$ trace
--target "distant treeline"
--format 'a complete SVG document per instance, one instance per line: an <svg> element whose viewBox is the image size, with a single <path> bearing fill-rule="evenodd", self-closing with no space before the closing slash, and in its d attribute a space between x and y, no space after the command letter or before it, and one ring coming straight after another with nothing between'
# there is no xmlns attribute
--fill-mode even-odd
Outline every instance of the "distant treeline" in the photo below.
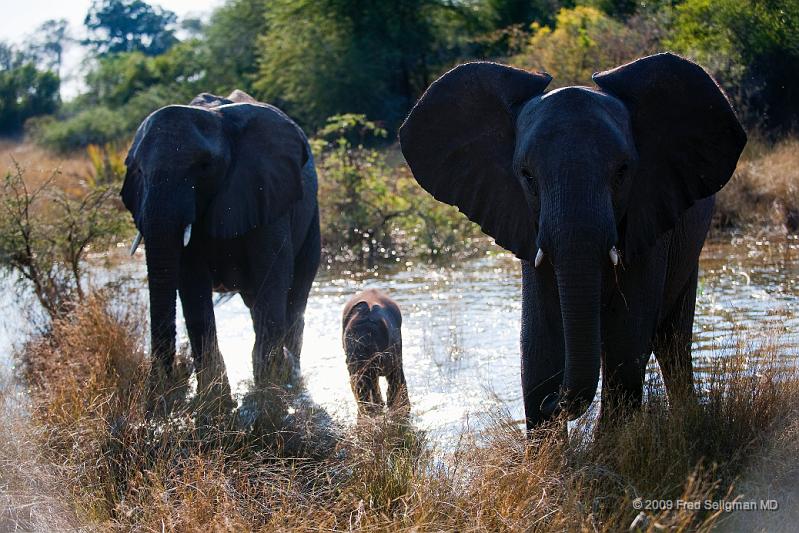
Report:
<svg viewBox="0 0 799 533"><path fill-rule="evenodd" d="M84 93L65 103L59 99L63 49L72 40L65 20L46 22L24 49L0 42L0 136L27 133L38 142L61 152L127 138L148 113L165 104L187 102L200 91L226 94L236 87L284 109L311 133L324 125L329 116L345 113L364 114L393 133L418 96L439 74L459 62L487 58L553 74L554 85L589 84L592 71L611 67L645 54L669 49L692 57L711 71L730 95L748 126L774 137L793 129L799 121L799 3L795 0L528 0L229 0L206 20L178 19L175 14L139 0L95 0L84 22L89 37L77 43L88 51Z"/></svg>

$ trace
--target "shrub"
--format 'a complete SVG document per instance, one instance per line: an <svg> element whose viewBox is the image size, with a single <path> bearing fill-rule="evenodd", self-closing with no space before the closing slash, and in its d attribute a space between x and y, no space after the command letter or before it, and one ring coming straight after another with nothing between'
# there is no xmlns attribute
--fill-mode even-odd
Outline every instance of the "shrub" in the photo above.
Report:
<svg viewBox="0 0 799 533"><path fill-rule="evenodd" d="M76 150L91 144L105 144L116 140L130 133L125 122L118 113L104 106L97 106L80 112L76 115L65 120L49 122L41 127L34 134L39 142L49 148L62 153Z"/></svg>
<svg viewBox="0 0 799 533"><path fill-rule="evenodd" d="M799 84L796 79L799 68L799 3L794 0L687 0L676 8L677 14L673 34L668 40L668 45L694 58L712 72L735 101L738 109L749 126L783 134L799 124Z"/></svg>
<svg viewBox="0 0 799 533"><path fill-rule="evenodd" d="M320 177L320 207L323 245L328 256L373 264L379 259L399 260L402 255L427 254L432 255L471 252L481 232L454 208L437 202L416 183L407 168L389 165L387 152L365 147L364 141L385 137L387 132L361 115L346 114L329 118L326 126L318 132L313 144L318 155L317 164Z"/></svg>
<svg viewBox="0 0 799 533"><path fill-rule="evenodd" d="M126 218L112 201L116 194L116 187L100 186L86 190L77 199L69 196L53 185L52 178L34 188L29 188L24 179L22 167L17 167L15 172L7 172L0 187L0 266L17 274L20 285L29 288L52 320L69 313L76 303L84 300L86 293L86 279L84 269L88 253L96 249L103 250L124 231Z"/></svg>
<svg viewBox="0 0 799 533"><path fill-rule="evenodd" d="M582 85L589 83L594 72L614 67L656 50L661 36L657 27L662 24L662 15L643 13L632 18L626 25L592 7L578 6L571 9L563 8L558 12L554 28L533 23L531 35L526 46L521 53L511 58L512 64L536 70L544 70L553 76L553 86Z"/></svg>

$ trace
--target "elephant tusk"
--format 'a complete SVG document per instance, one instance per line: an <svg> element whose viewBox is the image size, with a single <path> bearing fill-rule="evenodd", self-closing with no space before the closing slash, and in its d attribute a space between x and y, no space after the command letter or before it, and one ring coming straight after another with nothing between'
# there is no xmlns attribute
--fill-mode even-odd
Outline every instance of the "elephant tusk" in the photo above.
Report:
<svg viewBox="0 0 799 533"><path fill-rule="evenodd" d="M142 236L141 232L137 232L137 234L133 241L131 246L130 249L130 255L133 256L142 240Z"/></svg>
<svg viewBox="0 0 799 533"><path fill-rule="evenodd" d="M610 260L613 265L613 266L617 266L619 261L619 256L615 246L610 249L609 254Z"/></svg>
<svg viewBox="0 0 799 533"><path fill-rule="evenodd" d="M189 243L191 238L192 226L190 223L186 228L184 232L183 239L183 246L186 247Z"/></svg>
<svg viewBox="0 0 799 533"><path fill-rule="evenodd" d="M539 247L537 254L535 258L534 264L535 268L539 267L542 261L544 256L544 252Z"/></svg>

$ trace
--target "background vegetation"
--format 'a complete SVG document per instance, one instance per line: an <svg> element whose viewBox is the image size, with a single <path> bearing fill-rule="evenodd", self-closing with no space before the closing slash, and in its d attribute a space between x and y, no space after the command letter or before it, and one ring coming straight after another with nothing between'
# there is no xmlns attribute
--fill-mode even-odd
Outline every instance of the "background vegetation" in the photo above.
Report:
<svg viewBox="0 0 799 533"><path fill-rule="evenodd" d="M236 87L284 109L302 125L314 142L322 190L323 240L327 258L364 261L397 260L407 254L438 256L473 253L482 246L479 232L454 210L434 202L411 179L394 142L399 123L428 84L456 63L477 59L499 60L532 70L546 70L554 76L553 87L590 83L591 73L667 48L694 58L711 71L731 97L753 140L733 184L721 195L717 228L761 224L796 231L799 203L791 158L792 136L799 118L799 3L791 0L655 0L647 3L630 0L415 0L391 1L335 0L228 0L205 19L178 20L175 14L140 0L95 0L85 18L86 38L77 43L63 19L46 22L23 48L0 42L0 135L27 139L66 159L85 159L84 150L123 153L136 127L149 113L163 105L186 102L202 91L227 94ZM82 93L65 102L58 97L63 51L68 45L85 47Z"/></svg>
<svg viewBox="0 0 799 533"><path fill-rule="evenodd" d="M165 103L184 102L200 91L226 93L237 87L283 108L310 132L322 127L330 116L348 113L362 114L386 129L391 140L401 119L428 84L455 63L473 59L495 59L552 73L556 85L590 82L590 73L648 53L669 49L688 55L710 69L733 99L749 125L773 137L792 131L799 115L797 74L799 65L799 6L793 0L656 0L648 3L631 0L466 0L459 2L436 0L371 1L353 0L290 1L284 0L229 0L204 21L194 19L178 21L175 14L139 0L96 0L84 20L89 37L80 42L88 56L84 91L76 99L61 103L58 93L62 51L71 39L64 21L48 21L24 49L0 45L0 135L19 134L25 122L34 117L50 116L57 120L34 120L29 126L36 140L60 151L127 138L145 115Z"/></svg>

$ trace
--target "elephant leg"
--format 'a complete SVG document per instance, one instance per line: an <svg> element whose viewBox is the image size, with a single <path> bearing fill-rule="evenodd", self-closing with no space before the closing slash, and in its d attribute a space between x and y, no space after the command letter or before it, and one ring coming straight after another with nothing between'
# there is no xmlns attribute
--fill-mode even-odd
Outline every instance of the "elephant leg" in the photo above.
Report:
<svg viewBox="0 0 799 533"><path fill-rule="evenodd" d="M608 273L607 285L612 291L602 312L603 332L603 379L599 427L607 426L617 420L625 420L630 412L641 407L647 365L652 352L651 340L656 330L658 312L662 303L667 270L668 238L664 238L647 256L640 258L634 267L629 267L622 271L617 279L615 271Z"/></svg>
<svg viewBox="0 0 799 533"><path fill-rule="evenodd" d="M603 314L603 320L606 326L603 337L601 402L599 420L600 429L609 425L615 420L625 420L630 412L641 407L646 367L651 351L648 341L655 324L647 325L654 320L648 316L654 313L641 312L646 308L637 291L628 290L626 296L622 297L623 287L613 295Z"/></svg>
<svg viewBox="0 0 799 533"><path fill-rule="evenodd" d="M611 349L603 352L603 374L599 428L605 427L616 420L625 420L628 413L641 407L643 395L643 387L648 356L632 356L624 350L617 350Z"/></svg>
<svg viewBox="0 0 799 533"><path fill-rule="evenodd" d="M690 399L695 397L691 351L692 333L694 319L698 278L698 267L696 267L680 293L674 306L662 319L657 329L654 344L654 350L663 378L669 396L672 401L678 397Z"/></svg>
<svg viewBox="0 0 799 533"><path fill-rule="evenodd" d="M293 282L288 294L287 311L287 319L289 327L289 333L286 340L286 346L296 358L300 357L302 345L304 326L304 315L309 294L320 262L321 248L319 229L319 216L317 212L312 222L307 236L294 261L294 269Z"/></svg>
<svg viewBox="0 0 799 533"><path fill-rule="evenodd" d="M361 367L351 375L351 384L358 407L358 412L359 416L367 415L376 412L380 404L378 403L379 393L379 377L377 373L367 367ZM376 387L378 392L377 396L375 396L375 391Z"/></svg>
<svg viewBox="0 0 799 533"><path fill-rule="evenodd" d="M375 407L376 411L381 411L385 404L380 386L380 374L376 371L372 371L372 377L370 380L372 386L371 391L371 402Z"/></svg>
<svg viewBox="0 0 799 533"><path fill-rule="evenodd" d="M251 315L255 332L255 343L252 354L253 372L255 384L259 389L272 384L283 385L288 381L288 374L294 369L280 368L285 359L283 352L284 341L287 330L285 308L284 304L286 291L280 291L279 288L274 288L273 296L278 301L272 302L270 298L264 296L262 300L255 303L251 310Z"/></svg>
<svg viewBox="0 0 799 533"><path fill-rule="evenodd" d="M230 406L232 402L225 364L218 346L212 298L212 281L210 273L204 265L200 266L190 257L183 261L180 274L179 292L196 372L198 395L210 397L223 403L222 405Z"/></svg>
<svg viewBox="0 0 799 533"><path fill-rule="evenodd" d="M255 342L252 353L254 382L257 388L264 388L273 385L283 386L291 382L298 369L293 363L294 358L284 350L288 330L287 325L287 298L293 279L294 258L289 220L286 215L269 226L260 228L249 235L246 245L248 255L246 267L249 271L249 278L240 293L245 303L250 309L255 335Z"/></svg>
<svg viewBox="0 0 799 533"><path fill-rule="evenodd" d="M541 404L549 395L558 393L562 382L564 367L564 344L562 320L558 293L552 266L546 259L536 270L528 261L521 261L522 267L523 289L521 329L521 365L522 385L526 422L528 433L547 421L541 411Z"/></svg>
<svg viewBox="0 0 799 533"><path fill-rule="evenodd" d="M391 363L390 367L386 373L386 377L388 385L387 395L387 404L389 409L406 416L410 413L410 403L408 395L407 384L405 379L401 356L394 355L391 359Z"/></svg>

